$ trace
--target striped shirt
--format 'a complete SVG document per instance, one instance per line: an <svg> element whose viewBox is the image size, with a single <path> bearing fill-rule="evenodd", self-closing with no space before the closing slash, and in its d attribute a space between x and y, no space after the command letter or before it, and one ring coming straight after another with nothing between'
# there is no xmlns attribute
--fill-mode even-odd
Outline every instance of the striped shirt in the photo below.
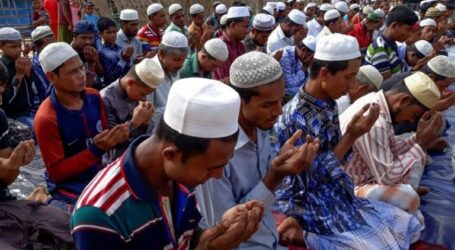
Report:
<svg viewBox="0 0 455 250"><path fill-rule="evenodd" d="M200 220L201 216L197 210L195 194L182 185L174 183L174 197L172 202L167 202L169 198L158 195L142 175L135 163L134 156L135 148L149 136L142 136L133 142L123 156L100 172L86 188L78 201L73 215L71 219L71 228L77 249L169 249L188 249L193 232Z"/></svg>
<svg viewBox="0 0 455 250"><path fill-rule="evenodd" d="M388 41L384 36L382 32L368 48L365 59L367 63L373 65L378 71L382 73L386 73L390 72L392 75L401 72L402 61L399 59L398 54L396 42Z"/></svg>
<svg viewBox="0 0 455 250"><path fill-rule="evenodd" d="M405 183L410 168L417 164L425 164L425 151L416 143L414 135L406 139L402 139L395 136L394 130L392 124L392 119L383 90L375 93L371 93L359 99L346 110L340 117L340 126L343 133L352 118L364 105L371 103L375 103L379 104L380 110L380 115L376 122L368 133L357 139L353 147L353 154L352 158L344 167L345 171L350 175L356 185L369 184L374 184L391 185Z"/></svg>

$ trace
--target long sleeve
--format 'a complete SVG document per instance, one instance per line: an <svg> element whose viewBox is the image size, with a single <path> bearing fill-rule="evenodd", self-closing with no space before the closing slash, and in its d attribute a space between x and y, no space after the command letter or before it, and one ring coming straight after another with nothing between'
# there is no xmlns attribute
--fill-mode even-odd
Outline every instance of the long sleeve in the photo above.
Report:
<svg viewBox="0 0 455 250"><path fill-rule="evenodd" d="M109 84L127 73L130 68L130 62L128 61L123 60L123 58L114 51L112 51L105 49L106 50L101 50L99 54L100 62L104 69L104 74L105 78L107 78L109 82L106 82L106 84Z"/></svg>
<svg viewBox="0 0 455 250"><path fill-rule="evenodd" d="M295 59L293 61L294 54L294 50L286 48L285 47L286 53L280 61L281 66L283 70L283 75L285 80L286 86L286 94L290 95L294 95L298 90L305 82L306 76L303 70L302 71L301 63ZM296 66L300 66L298 70L295 70Z"/></svg>

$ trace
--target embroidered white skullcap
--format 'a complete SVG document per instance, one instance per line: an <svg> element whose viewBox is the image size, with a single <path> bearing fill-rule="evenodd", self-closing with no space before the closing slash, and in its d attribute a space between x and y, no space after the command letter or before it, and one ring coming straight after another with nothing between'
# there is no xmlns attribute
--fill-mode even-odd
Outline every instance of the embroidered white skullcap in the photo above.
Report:
<svg viewBox="0 0 455 250"><path fill-rule="evenodd" d="M337 33L335 33L319 38L316 45L316 50L314 56L315 59L326 61L345 61L350 60L361 57L358 41L354 37Z"/></svg>
<svg viewBox="0 0 455 250"><path fill-rule="evenodd" d="M70 59L78 55L78 53L68 44L64 42L59 42L50 44L43 49L40 54L39 59L40 64L42 68L45 73L51 72L63 64Z"/></svg>
<svg viewBox="0 0 455 250"><path fill-rule="evenodd" d="M317 40L314 36L308 35L302 40L304 41L302 41L304 45L314 53L316 50L316 46Z"/></svg>
<svg viewBox="0 0 455 250"><path fill-rule="evenodd" d="M317 4L313 2L310 2L310 4L309 2L307 6L308 8L317 7Z"/></svg>
<svg viewBox="0 0 455 250"><path fill-rule="evenodd" d="M271 56L261 52L253 51L241 56L236 59L232 64L230 68L230 81L233 86L240 88L251 88L265 84L270 83L280 78L283 73L279 62L277 61Z"/></svg>
<svg viewBox="0 0 455 250"><path fill-rule="evenodd" d="M17 30L13 28L9 27L4 27L6 28L0 28L0 41L12 41L21 40L22 38L21 33Z"/></svg>
<svg viewBox="0 0 455 250"><path fill-rule="evenodd" d="M161 81L164 80L165 75L164 71L159 63L158 64L155 60L148 58L146 58L139 63L135 65L135 71L140 80L149 87L153 89L156 89Z"/></svg>
<svg viewBox="0 0 455 250"><path fill-rule="evenodd" d="M163 5L162 5L158 3L153 3L149 5L147 9L147 14L148 16L152 15L161 10L164 9Z"/></svg>
<svg viewBox="0 0 455 250"><path fill-rule="evenodd" d="M340 11L338 11L334 9L327 11L324 15L324 21L328 21L340 18L341 16L339 12Z"/></svg>
<svg viewBox="0 0 455 250"><path fill-rule="evenodd" d="M183 10L183 8L180 4L174 3L175 4L171 4L168 9L169 15L173 15L178 11Z"/></svg>
<svg viewBox="0 0 455 250"><path fill-rule="evenodd" d="M31 36L32 41L35 42L40 40L48 36L53 35L53 33L50 27L46 25L42 25L44 26L39 26L35 28L36 29L32 31Z"/></svg>
<svg viewBox="0 0 455 250"><path fill-rule="evenodd" d="M169 93L167 105L163 117L165 123L171 128L181 134L194 137L211 139L218 138L223 138L234 134L239 130L238 121L240 106L240 98L236 91L227 85L218 81L202 78L187 78L178 80L173 83Z"/></svg>
<svg viewBox="0 0 455 250"><path fill-rule="evenodd" d="M226 25L227 21L228 17L227 19L227 14L224 14L220 19L220 25Z"/></svg>
<svg viewBox="0 0 455 250"><path fill-rule="evenodd" d="M455 63L450 60L447 56L440 55L431 59L427 64L430 69L435 73L442 76L449 78L455 78Z"/></svg>
<svg viewBox="0 0 455 250"><path fill-rule="evenodd" d="M239 18L246 17L250 17L250 14L248 8L243 6L233 6L228 9L227 16L228 19Z"/></svg>
<svg viewBox="0 0 455 250"><path fill-rule="evenodd" d="M269 6L264 6L263 9L264 10L269 13L269 14L273 16L274 15L274 11L273 7Z"/></svg>
<svg viewBox="0 0 455 250"><path fill-rule="evenodd" d="M349 9L350 7L350 11L351 10L359 9L360 7L360 5L358 4L354 4L350 5Z"/></svg>
<svg viewBox="0 0 455 250"><path fill-rule="evenodd" d="M172 31L168 32L163 35L161 43L169 47L176 48L187 48L188 46L188 40L186 36L179 32L175 31Z"/></svg>
<svg viewBox="0 0 455 250"><path fill-rule="evenodd" d="M227 8L225 4L220 4L216 6L215 13L218 14L226 14L227 12Z"/></svg>
<svg viewBox="0 0 455 250"><path fill-rule="evenodd" d="M125 21L130 21L139 20L139 16L137 11L133 9L123 9L120 13L120 17L119 15L120 20Z"/></svg>
<svg viewBox="0 0 455 250"><path fill-rule="evenodd" d="M416 42L415 41L415 46L418 51L423 55L426 56L430 55L433 50L433 48L431 44L428 41L424 40L420 40Z"/></svg>
<svg viewBox="0 0 455 250"><path fill-rule="evenodd" d="M260 13L256 15L253 21L253 28L257 30L263 31L267 31L272 30L275 24L275 18L268 14Z"/></svg>
<svg viewBox="0 0 455 250"><path fill-rule="evenodd" d="M430 18L428 18L421 20L419 23L420 27L430 26L437 27L437 25L435 21L436 20L434 20Z"/></svg>
<svg viewBox="0 0 455 250"><path fill-rule="evenodd" d="M418 71L404 79L405 84L409 90L412 95L421 103L428 108L431 109L436 103L440 98L440 92L437 86L434 82L429 76L422 72Z"/></svg>
<svg viewBox="0 0 455 250"><path fill-rule="evenodd" d="M278 11L284 11L286 8L286 4L282 2L277 2L276 5Z"/></svg>
<svg viewBox="0 0 455 250"><path fill-rule="evenodd" d="M362 12L365 16L366 15L370 12L374 11L374 9L370 6L366 5L368 6L364 6L362 10Z"/></svg>
<svg viewBox="0 0 455 250"><path fill-rule="evenodd" d="M290 11L288 15L289 19L290 19L295 23L301 25L307 24L306 23L306 16L302 11L295 9L294 9Z"/></svg>
<svg viewBox="0 0 455 250"><path fill-rule="evenodd" d="M438 3L435 7L441 11L442 12L443 12L447 11L447 7L443 4L442 3Z"/></svg>
<svg viewBox="0 0 455 250"><path fill-rule="evenodd" d="M321 4L321 6L319 8L320 10L325 12L329 10L334 9L334 6L330 4L324 3L325 4Z"/></svg>
<svg viewBox="0 0 455 250"><path fill-rule="evenodd" d="M203 13L204 11L204 7L201 5L196 3L196 4L191 5L189 12L191 15L200 14L198 13Z"/></svg>
<svg viewBox="0 0 455 250"><path fill-rule="evenodd" d="M379 8L373 11L378 17L383 18L385 17L385 12L381 9Z"/></svg>
<svg viewBox="0 0 455 250"><path fill-rule="evenodd" d="M383 77L382 75L374 66L370 65L364 65L359 68L359 73L363 73L364 76L379 90L383 81Z"/></svg>
<svg viewBox="0 0 455 250"><path fill-rule="evenodd" d="M217 60L225 62L228 59L229 53L226 43L221 39L219 38L215 38L208 40L204 45L204 47L208 54Z"/></svg>
<svg viewBox="0 0 455 250"><path fill-rule="evenodd" d="M335 4L335 8L339 11L345 14L347 14L349 11L349 7L347 3L343 1L339 1L339 2Z"/></svg>

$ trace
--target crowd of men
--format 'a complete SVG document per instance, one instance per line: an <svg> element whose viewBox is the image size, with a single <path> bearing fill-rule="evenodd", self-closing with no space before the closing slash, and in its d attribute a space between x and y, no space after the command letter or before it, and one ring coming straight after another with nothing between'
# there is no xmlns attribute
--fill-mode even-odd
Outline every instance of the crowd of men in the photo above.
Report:
<svg viewBox="0 0 455 250"><path fill-rule="evenodd" d="M417 11L403 5L391 6L387 0L364 2L334 0L320 4L304 1L269 2L258 12L240 1L228 6L216 0L209 11L197 2L186 9L176 2L167 8L158 3L151 3L146 10L148 20L140 20L138 10L122 9L118 21L96 15L94 3L86 1L74 12L75 1L62 0L58 2L34 0L34 29L31 34L32 46L24 46L22 33L11 27L0 28L0 136L0 249L277 249L285 249L291 245L313 249L407 249L418 240L426 222L419 209L421 196L430 191L419 185L430 150L443 151L449 144L441 137L447 126L442 112L455 105L455 93L447 89L455 80L455 62L449 59L447 48L455 43L451 19L455 5L438 0L423 0ZM14 182L21 170L35 158L35 145L39 146L45 167L46 188L39 188L26 200L18 200L9 193L8 185ZM9 127L18 123L32 131L30 139L12 143L18 131Z"/></svg>

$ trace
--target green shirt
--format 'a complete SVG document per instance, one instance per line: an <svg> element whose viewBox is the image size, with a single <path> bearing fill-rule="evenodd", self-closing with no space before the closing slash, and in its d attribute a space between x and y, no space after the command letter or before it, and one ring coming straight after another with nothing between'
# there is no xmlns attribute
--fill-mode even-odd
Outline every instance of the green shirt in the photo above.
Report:
<svg viewBox="0 0 455 250"><path fill-rule="evenodd" d="M185 26L182 28L176 25L172 22L171 23L166 29L164 33L167 33L171 31L176 31L181 33L187 37L188 37L188 28Z"/></svg>
<svg viewBox="0 0 455 250"><path fill-rule="evenodd" d="M198 52L194 52L186 58L184 64L180 70L180 79L192 77L201 77L209 79L212 79L212 76L210 72L207 73L203 75L201 75L200 68L197 56Z"/></svg>

